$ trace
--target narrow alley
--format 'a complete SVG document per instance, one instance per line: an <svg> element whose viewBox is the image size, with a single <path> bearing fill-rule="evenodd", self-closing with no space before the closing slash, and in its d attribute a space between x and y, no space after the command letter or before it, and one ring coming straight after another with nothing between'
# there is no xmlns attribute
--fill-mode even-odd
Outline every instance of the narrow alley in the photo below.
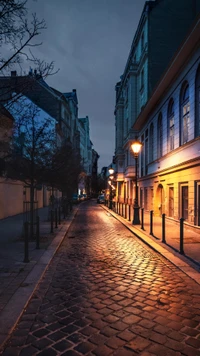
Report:
<svg viewBox="0 0 200 356"><path fill-rule="evenodd" d="M19 356L90 355L102 356L113 355L119 356L138 355L146 356L155 355L170 356L181 355L196 356L200 355L200 286L175 266L143 243L109 213L94 201L89 201L81 204L64 240L53 259L13 332L11 337L7 342L1 355L6 356L21 355Z"/></svg>

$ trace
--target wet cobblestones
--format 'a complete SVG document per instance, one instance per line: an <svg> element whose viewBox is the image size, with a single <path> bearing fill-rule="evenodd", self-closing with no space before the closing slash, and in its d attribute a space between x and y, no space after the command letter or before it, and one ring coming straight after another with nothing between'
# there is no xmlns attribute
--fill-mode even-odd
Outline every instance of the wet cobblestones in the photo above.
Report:
<svg viewBox="0 0 200 356"><path fill-rule="evenodd" d="M92 355L100 356L113 355L118 356L139 355L146 356L150 355L175 356L181 355L196 356L200 355L200 286L177 268L137 239L120 223L93 202L82 204L63 243L56 254L21 318L12 335L1 354L5 356L58 355Z"/></svg>

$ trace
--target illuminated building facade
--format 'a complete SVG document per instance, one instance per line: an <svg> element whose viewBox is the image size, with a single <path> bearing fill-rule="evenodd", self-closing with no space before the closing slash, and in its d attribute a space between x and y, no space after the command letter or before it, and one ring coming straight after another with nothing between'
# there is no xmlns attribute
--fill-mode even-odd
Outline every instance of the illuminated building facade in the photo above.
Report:
<svg viewBox="0 0 200 356"><path fill-rule="evenodd" d="M147 210L154 210L155 215L160 215L164 212L167 216L177 220L183 217L185 221L192 225L200 226L200 16L179 49L176 53L148 101L145 107L138 117L132 128L139 133L138 138L143 144L139 159L139 169L140 173L139 184L139 200L140 206Z"/></svg>

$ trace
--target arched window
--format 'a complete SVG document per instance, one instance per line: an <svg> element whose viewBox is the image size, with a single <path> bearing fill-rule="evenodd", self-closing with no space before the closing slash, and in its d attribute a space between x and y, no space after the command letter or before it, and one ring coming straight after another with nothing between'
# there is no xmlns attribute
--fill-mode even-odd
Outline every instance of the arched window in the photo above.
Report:
<svg viewBox="0 0 200 356"><path fill-rule="evenodd" d="M141 40L141 54L143 52L144 46L144 33L142 33Z"/></svg>
<svg viewBox="0 0 200 356"><path fill-rule="evenodd" d="M200 136L200 66L199 66L197 71L195 83L195 137Z"/></svg>
<svg viewBox="0 0 200 356"><path fill-rule="evenodd" d="M174 100L172 99L170 99L168 107L168 147L169 151L173 150L174 148Z"/></svg>
<svg viewBox="0 0 200 356"><path fill-rule="evenodd" d="M149 141L149 162L152 162L154 158L153 152L154 146L154 126L152 122L150 126Z"/></svg>
<svg viewBox="0 0 200 356"><path fill-rule="evenodd" d="M181 144L185 144L189 139L189 128L190 114L190 110L189 91L189 86L187 82L183 84L181 91L180 101L181 111L180 133L180 142Z"/></svg>
<svg viewBox="0 0 200 356"><path fill-rule="evenodd" d="M144 69L142 69L141 74L141 91L143 89L144 85Z"/></svg>
<svg viewBox="0 0 200 356"><path fill-rule="evenodd" d="M160 113L158 117L157 130L157 157L161 157L163 154L163 136L162 119L162 113Z"/></svg>

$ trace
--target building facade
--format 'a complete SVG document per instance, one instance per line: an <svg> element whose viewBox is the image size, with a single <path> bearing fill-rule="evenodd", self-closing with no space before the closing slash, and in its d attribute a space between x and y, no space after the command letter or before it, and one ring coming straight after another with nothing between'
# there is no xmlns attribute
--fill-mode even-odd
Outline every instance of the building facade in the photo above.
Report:
<svg viewBox="0 0 200 356"><path fill-rule="evenodd" d="M192 1L188 0L183 1L179 0L157 0L155 1L146 1L132 44L128 59L121 79L116 85L115 126L115 152L116 174L117 185L116 198L119 202L124 202L132 204L134 200L135 168L135 161L130 149L130 145L139 133L138 128L135 124L145 108L154 91L157 84L168 66L174 55L184 39L188 31L191 27L200 11L200 1L196 0ZM142 138L144 142L150 140L145 134Z"/></svg>
<svg viewBox="0 0 200 356"><path fill-rule="evenodd" d="M153 92L151 97L144 109L138 117L133 127L138 133L138 136L143 145L139 158L139 200L140 206L147 210L154 210L155 215L160 215L164 213L169 217L177 220L183 217L187 223L191 225L200 226L200 111L200 16L179 49Z"/></svg>

